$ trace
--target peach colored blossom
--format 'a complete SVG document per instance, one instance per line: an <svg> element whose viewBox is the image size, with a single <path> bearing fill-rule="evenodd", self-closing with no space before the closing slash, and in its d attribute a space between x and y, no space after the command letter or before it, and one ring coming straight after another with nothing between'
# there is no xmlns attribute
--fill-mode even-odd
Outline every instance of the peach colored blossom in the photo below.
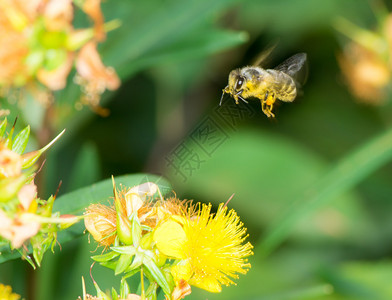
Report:
<svg viewBox="0 0 392 300"><path fill-rule="evenodd" d="M48 30L55 31L59 31L68 30L72 29L73 10L72 1L70 0L49 0L45 6L44 10L45 24Z"/></svg>
<svg viewBox="0 0 392 300"><path fill-rule="evenodd" d="M96 38L99 42L100 41L104 40L105 36L104 28L103 27L104 23L104 19L100 6L100 0L85 0L82 8L86 14L88 14L90 18L94 21L95 32Z"/></svg>
<svg viewBox="0 0 392 300"><path fill-rule="evenodd" d="M31 220L30 217L33 214L25 213L19 215L13 219L11 219L6 215L4 211L0 210L0 236L4 237L10 241L13 248L18 248L22 246L25 241L34 236L38 233L41 225L39 222Z"/></svg>
<svg viewBox="0 0 392 300"><path fill-rule="evenodd" d="M69 52L66 59L60 66L55 69L50 71L43 68L39 69L37 73L37 77L39 81L52 90L59 90L63 89L66 85L68 75L72 68L73 64L73 53Z"/></svg>
<svg viewBox="0 0 392 300"><path fill-rule="evenodd" d="M20 155L12 151L5 147L1 147L1 144L0 147L0 178L5 177L5 178L17 176L21 174L22 166L22 159Z"/></svg>
<svg viewBox="0 0 392 300"><path fill-rule="evenodd" d="M81 78L85 79L87 83L85 87L88 94L101 94L106 88L110 90L114 90L118 88L120 84L120 80L115 72L113 68L104 66L99 55L97 51L97 44L94 42L90 42L83 46L78 55L76 61L76 68Z"/></svg>
<svg viewBox="0 0 392 300"><path fill-rule="evenodd" d="M36 197L37 193L37 187L34 183L30 183L30 184L25 185L19 190L18 194L18 198L23 210L26 211L28 210L32 202Z"/></svg>

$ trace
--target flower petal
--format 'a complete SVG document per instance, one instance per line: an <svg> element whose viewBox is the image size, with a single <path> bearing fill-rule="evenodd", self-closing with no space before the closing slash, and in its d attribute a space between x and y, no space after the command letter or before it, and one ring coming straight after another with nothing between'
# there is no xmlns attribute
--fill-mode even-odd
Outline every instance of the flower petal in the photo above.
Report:
<svg viewBox="0 0 392 300"><path fill-rule="evenodd" d="M189 282L192 285L208 291L210 292L217 293L221 292L221 285L217 279L213 277L207 277L199 276L195 275L197 276L192 276L192 277Z"/></svg>
<svg viewBox="0 0 392 300"><path fill-rule="evenodd" d="M85 0L82 8L87 15L94 21L95 33L96 37L98 41L102 41L105 37L104 26L103 28L104 23L104 19L100 6L100 0Z"/></svg>
<svg viewBox="0 0 392 300"><path fill-rule="evenodd" d="M98 53L96 48L97 46L95 42L90 42L83 46L76 60L76 68L81 77L87 81L87 92L94 93L102 93L106 88L110 90L114 90L118 88L120 84L120 80L113 69L104 66Z"/></svg>
<svg viewBox="0 0 392 300"><path fill-rule="evenodd" d="M43 68L39 69L37 73L37 77L39 81L52 90L60 90L64 88L66 84L67 77L71 70L73 63L73 55L69 52L64 62L60 66L53 70L47 70Z"/></svg>
<svg viewBox="0 0 392 300"><path fill-rule="evenodd" d="M156 243L158 250L162 253L167 256L181 259L185 257L183 250L184 246L187 241L187 237L181 225L174 221L169 220L158 226L154 231L153 238Z"/></svg>
<svg viewBox="0 0 392 300"><path fill-rule="evenodd" d="M35 199L37 192L37 186L33 183L29 183L31 184L24 185L18 193L19 202L20 202L24 210L28 210L32 201Z"/></svg>

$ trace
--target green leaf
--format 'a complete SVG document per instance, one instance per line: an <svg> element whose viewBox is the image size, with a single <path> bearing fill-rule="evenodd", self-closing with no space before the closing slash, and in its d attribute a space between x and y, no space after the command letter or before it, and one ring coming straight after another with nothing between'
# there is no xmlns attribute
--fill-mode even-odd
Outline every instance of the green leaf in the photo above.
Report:
<svg viewBox="0 0 392 300"><path fill-rule="evenodd" d="M59 212L62 214L82 215L86 207L93 203L102 203L107 204L107 201L113 196L112 179L108 179L87 187L79 189L70 193L60 196L54 201L53 212ZM131 175L127 175L115 177L116 184L131 187L141 183L150 181L155 183L159 186L160 190L163 195L171 193L172 189L169 183L163 178L159 176L147 174L133 174ZM66 230L58 233L58 241L60 244L71 240L82 235L85 229L83 222L79 222ZM0 257L0 263L17 258L20 256L17 252L11 252L9 249L1 247L0 250L2 254Z"/></svg>
<svg viewBox="0 0 392 300"><path fill-rule="evenodd" d="M17 134L18 135L14 138L12 146L12 150L20 155L23 154L28 142L30 134L30 126L27 126Z"/></svg>
<svg viewBox="0 0 392 300"><path fill-rule="evenodd" d="M392 159L392 127L378 136L368 141L346 156L331 169L325 176L321 176L315 183L292 197L293 205L288 208L276 221L271 224L268 230L259 250L267 254L271 253L289 234L292 227L305 217L313 213L323 205L329 203L342 193L353 187L377 169Z"/></svg>
<svg viewBox="0 0 392 300"><path fill-rule="evenodd" d="M171 289L169 284L165 277L158 266L156 265L152 259L147 256L146 255L143 259L143 264L147 269L150 273L151 275L157 283L162 289L166 295L170 295L171 293Z"/></svg>
<svg viewBox="0 0 392 300"><path fill-rule="evenodd" d="M179 41L164 48L160 48L156 51L147 54L127 66L127 72L130 74L149 67L158 65L161 63L167 63L184 60L195 59L210 55L241 44L247 41L248 37L247 33L217 29L207 29L203 28L203 30L199 30L195 33L190 34Z"/></svg>
<svg viewBox="0 0 392 300"><path fill-rule="evenodd" d="M103 45L102 53L107 61L109 65L115 66L121 77L128 73L129 62L135 62L138 58L143 56L153 49L157 51L161 48L174 43L185 37L198 26L206 22L206 19L218 11L227 8L233 0L218 0L213 2L205 0L192 0L187 2L177 1L168 3L163 7L152 9L146 3L144 6L134 7L134 24L132 32L125 26L113 32L112 39ZM149 13L141 20L137 20L136 9L149 9ZM129 25L129 21L123 23ZM127 16L128 18L133 16Z"/></svg>
<svg viewBox="0 0 392 300"><path fill-rule="evenodd" d="M97 181L100 177L100 171L98 150L94 144L90 142L85 142L78 154L75 162L73 165L72 173L70 177L69 185L67 185L67 190L70 191L89 185Z"/></svg>
<svg viewBox="0 0 392 300"><path fill-rule="evenodd" d="M334 288L337 294L354 299L392 299L392 287L390 284L390 280L392 277L392 261L371 261L367 262L361 261L347 262L338 267L330 268L326 269L323 273L324 279L334 286Z"/></svg>

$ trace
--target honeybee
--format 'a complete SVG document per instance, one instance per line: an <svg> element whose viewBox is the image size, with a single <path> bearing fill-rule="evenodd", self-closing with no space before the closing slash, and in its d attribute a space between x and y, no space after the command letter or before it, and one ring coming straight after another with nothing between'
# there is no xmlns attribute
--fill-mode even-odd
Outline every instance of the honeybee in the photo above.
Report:
<svg viewBox="0 0 392 300"><path fill-rule="evenodd" d="M248 103L245 99L251 97L260 98L262 110L267 117L276 117L272 111L276 99L286 102L290 102L294 101L306 79L307 73L306 63L307 57L306 53L299 53L292 56L273 69L264 69L258 66L248 66L231 71L229 75L228 84L223 90L222 96L220 102L221 106L225 94L231 95L237 104L241 101Z"/></svg>

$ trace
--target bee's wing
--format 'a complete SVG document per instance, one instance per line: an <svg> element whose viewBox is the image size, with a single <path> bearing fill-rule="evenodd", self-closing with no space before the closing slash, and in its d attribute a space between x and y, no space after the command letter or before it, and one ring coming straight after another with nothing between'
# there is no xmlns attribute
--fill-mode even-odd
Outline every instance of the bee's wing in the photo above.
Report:
<svg viewBox="0 0 392 300"><path fill-rule="evenodd" d="M308 74L307 55L306 53L299 53L292 56L273 69L280 71L281 71L287 74L293 78L296 82L297 84L302 85L306 82L307 76Z"/></svg>
<svg viewBox="0 0 392 300"><path fill-rule="evenodd" d="M265 67L266 64L270 63L270 56L273 51L276 47L278 43L277 41L274 42L269 44L256 58L252 63L251 65L254 66L258 66Z"/></svg>

